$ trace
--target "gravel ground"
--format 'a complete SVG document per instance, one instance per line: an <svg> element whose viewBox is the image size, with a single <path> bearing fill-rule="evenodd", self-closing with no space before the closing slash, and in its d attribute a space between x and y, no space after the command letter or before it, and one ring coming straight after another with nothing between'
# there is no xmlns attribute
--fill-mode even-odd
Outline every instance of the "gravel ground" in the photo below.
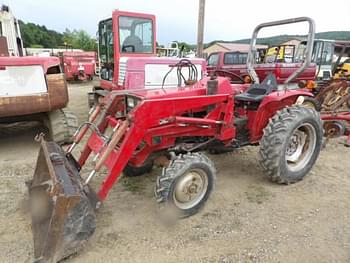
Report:
<svg viewBox="0 0 350 263"><path fill-rule="evenodd" d="M235 262L350 262L350 164L349 159L350 149L343 146L340 139L332 140L321 153L319 160L313 169L303 181L289 186L281 186L269 182L257 163L257 147L248 147L229 154L211 156L218 170L218 176L215 191L201 212L170 227L165 226L159 219L159 212L153 193L156 175L160 172L159 168L153 169L151 173L139 178L122 178L112 190L98 214L97 230L84 248L79 253L64 261L70 263L89 262ZM0 126L0 262L31 262L33 250L30 219L26 207L27 192L24 182L32 177L38 151L38 144L32 140L40 128L37 124L26 124ZM91 90L91 83L69 85L70 99L69 108L76 113L81 123L87 116L87 92ZM96 187L101 178L97 178L95 183Z"/></svg>

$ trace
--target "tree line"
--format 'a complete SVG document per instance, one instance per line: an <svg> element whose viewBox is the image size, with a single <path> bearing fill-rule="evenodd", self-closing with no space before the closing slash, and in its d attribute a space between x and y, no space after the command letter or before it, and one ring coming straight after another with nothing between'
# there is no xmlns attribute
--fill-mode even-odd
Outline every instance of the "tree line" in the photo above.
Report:
<svg viewBox="0 0 350 263"><path fill-rule="evenodd" d="M19 21L20 28L23 41L24 47L41 48L71 48L82 49L88 51L93 51L97 49L96 39L92 38L86 31L82 30L71 30L67 29L62 33L58 32L54 30L47 29L45 25L37 25L33 23L26 23L22 21Z"/></svg>
<svg viewBox="0 0 350 263"><path fill-rule="evenodd" d="M33 23L24 23L23 21L19 21L22 36L25 47L61 48L73 48L82 49L88 51L92 51L97 50L97 45L96 40L83 30L72 30L66 29L65 32L61 33L54 30L47 29L44 25L37 25ZM280 35L266 38L259 38L257 41L258 44L265 44L270 46L277 45L292 39L299 38L305 38L305 35ZM345 40L350 40L350 31L332 31L328 32L316 33L316 38L324 39ZM240 39L242 40L229 41L215 40L204 45L205 48L217 42L238 43L249 43L251 39ZM179 47L184 47L184 51L194 50L196 49L196 45L183 42L179 42Z"/></svg>

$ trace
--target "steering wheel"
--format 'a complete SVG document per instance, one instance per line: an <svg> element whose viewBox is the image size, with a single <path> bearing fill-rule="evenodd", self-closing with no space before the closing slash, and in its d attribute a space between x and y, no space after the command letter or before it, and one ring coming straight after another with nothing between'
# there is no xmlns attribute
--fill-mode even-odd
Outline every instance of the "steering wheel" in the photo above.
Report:
<svg viewBox="0 0 350 263"><path fill-rule="evenodd" d="M245 82L243 78L239 75L235 73L225 70L216 70L212 73L215 74L217 76L225 77L229 77L232 82L235 79L237 79L242 82L243 85Z"/></svg>
<svg viewBox="0 0 350 263"><path fill-rule="evenodd" d="M124 52L128 52L127 48L128 49L131 48L131 53L135 53L135 46L133 45L123 45L122 48L123 53Z"/></svg>

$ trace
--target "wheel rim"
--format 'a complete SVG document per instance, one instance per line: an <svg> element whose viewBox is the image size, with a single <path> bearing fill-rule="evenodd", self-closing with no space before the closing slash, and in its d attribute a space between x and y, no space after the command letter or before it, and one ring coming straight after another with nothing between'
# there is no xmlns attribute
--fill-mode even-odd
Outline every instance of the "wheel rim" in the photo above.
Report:
<svg viewBox="0 0 350 263"><path fill-rule="evenodd" d="M189 209L197 205L204 197L207 190L208 184L208 179L207 174L202 170L198 169L194 169L189 171L183 175L178 179L174 189L173 196L173 200L175 205L181 209Z"/></svg>
<svg viewBox="0 0 350 263"><path fill-rule="evenodd" d="M316 130L312 125L308 123L304 123L295 129L292 134L287 145L286 152L286 161L287 165L290 170L295 172L299 171L305 167L312 157L313 154L316 147Z"/></svg>

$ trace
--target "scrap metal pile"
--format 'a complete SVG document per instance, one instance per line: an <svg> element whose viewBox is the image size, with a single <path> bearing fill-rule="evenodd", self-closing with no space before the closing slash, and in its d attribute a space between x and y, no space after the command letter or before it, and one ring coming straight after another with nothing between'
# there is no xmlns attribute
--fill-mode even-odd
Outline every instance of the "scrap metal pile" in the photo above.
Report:
<svg viewBox="0 0 350 263"><path fill-rule="evenodd" d="M341 112L350 110L350 81L348 80L336 79L338 80L333 80L316 96L317 100L318 100L322 103L321 110L325 112Z"/></svg>
<svg viewBox="0 0 350 263"><path fill-rule="evenodd" d="M316 99L320 102L322 119L324 120L324 124L325 134L327 138L332 138L347 135L348 137L345 144L346 146L350 146L350 80L343 78L341 79L336 79L332 80L316 95Z"/></svg>

